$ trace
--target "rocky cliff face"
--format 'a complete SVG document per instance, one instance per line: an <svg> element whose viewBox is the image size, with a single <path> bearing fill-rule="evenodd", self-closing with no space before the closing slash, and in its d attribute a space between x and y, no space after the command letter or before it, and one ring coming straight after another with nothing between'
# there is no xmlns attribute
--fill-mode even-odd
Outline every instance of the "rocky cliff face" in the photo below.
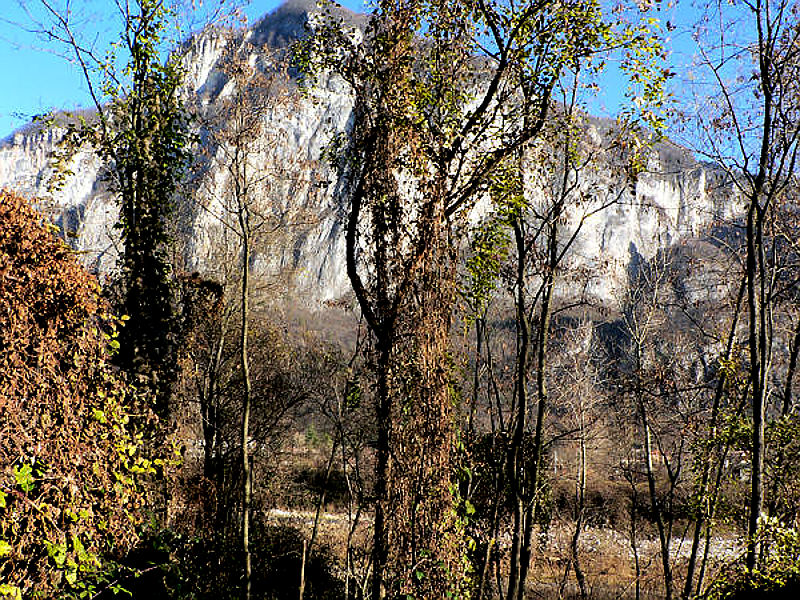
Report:
<svg viewBox="0 0 800 600"><path fill-rule="evenodd" d="M265 276L287 271L295 287L295 294L312 308L348 293L348 282L345 270L342 208L338 201L336 178L323 162L323 152L335 133L346 131L353 103L343 83L330 77L308 95L297 95L290 104L265 114L265 131L272 137L263 157L266 170L276 174L260 201L262 210L283 221L282 234L264 243L254 256L254 268ZM584 219L574 247L573 263L601 269L603 275L590 285L590 292L602 299L610 298L624 282L631 263L652 257L661 248L698 235L715 222L736 211L713 168L698 164L684 151L664 143L651 158L648 172L639 177L634 187L600 168L591 173L587 187L604 188L603 198L617 196L615 204ZM64 132L30 125L0 143L0 185L37 199L38 205L50 215L90 268L107 273L115 264L118 245L114 238L115 202L99 176L101 165L88 148L74 158L71 167L74 174L58 192L47 191L50 177L49 155ZM226 178L219 154L212 151L199 161L191 191L180 202L175 233L182 242L185 269L221 279L230 266L236 247L225 225L224 196ZM186 43L183 49L187 76L186 98L202 114L210 114L231 89L220 62L228 44L240 42L208 30ZM292 0L241 34L253 44L279 49L302 33L311 11L308 0ZM587 137L601 145L604 134L600 121L587 122ZM569 227L576 228L588 209L584 207L571 213ZM344 12L342 16L357 26L361 17ZM295 170L291 177L283 177L288 165Z"/></svg>

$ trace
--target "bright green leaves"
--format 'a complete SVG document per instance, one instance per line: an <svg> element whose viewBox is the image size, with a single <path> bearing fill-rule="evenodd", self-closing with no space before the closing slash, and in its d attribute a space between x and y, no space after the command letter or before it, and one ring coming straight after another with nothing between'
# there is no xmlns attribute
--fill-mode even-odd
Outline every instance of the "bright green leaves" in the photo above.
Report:
<svg viewBox="0 0 800 600"><path fill-rule="evenodd" d="M13 470L13 474L17 484L22 491L26 494L32 492L35 487L35 479L33 473L33 467L29 464L24 464L20 467L14 466Z"/></svg>
<svg viewBox="0 0 800 600"><path fill-rule="evenodd" d="M484 313L496 288L500 269L508 254L510 239L508 229L502 221L494 219L480 225L474 229L471 245L471 253L466 262L468 280L465 289L462 294L468 306L467 319L469 321Z"/></svg>

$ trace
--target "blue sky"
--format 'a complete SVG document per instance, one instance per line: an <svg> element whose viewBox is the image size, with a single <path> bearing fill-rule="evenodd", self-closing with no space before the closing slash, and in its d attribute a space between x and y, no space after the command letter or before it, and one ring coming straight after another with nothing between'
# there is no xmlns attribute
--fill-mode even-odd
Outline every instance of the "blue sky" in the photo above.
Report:
<svg viewBox="0 0 800 600"><path fill-rule="evenodd" d="M0 63L5 84L0 95L0 139L4 138L14 130L29 122L32 116L54 109L72 110L92 105L82 74L78 67L55 53L63 48L45 42L41 37L19 26L30 26L32 17L37 18L38 0L24 0L34 14L28 14L21 8L20 0L0 0ZM77 16L76 25L80 32L98 48L105 48L114 38L120 24L114 19L115 9L114 0L54 0L57 6L71 1ZM624 86L621 78L610 75L605 79L604 95L590 104L592 112L613 116L619 108ZM280 0L253 0L242 8L247 18L252 21L273 10L280 4ZM685 1L679 10L675 8L665 8L660 16L662 22L685 17L691 2ZM187 4L194 3L202 5L207 10L217 5L221 0L184 0ZM671 34L681 47L686 47L687 35L679 30ZM361 10L362 0L342 0L342 4L353 10ZM231 4L233 0L225 0L226 4Z"/></svg>
<svg viewBox="0 0 800 600"><path fill-rule="evenodd" d="M11 132L29 122L32 116L54 109L72 110L93 105L79 67L55 53L64 49L49 43L23 27L31 28L31 16L35 19L43 14L37 5L38 0L26 0L29 12L22 8L19 0L0 0L0 65L2 65L3 89L0 93L0 139L4 139ZM98 48L104 48L115 39L119 24L114 18L116 9L113 0L71 0L75 13L81 15L76 20L77 28ZM249 21L255 20L279 6L282 0L253 0L242 8ZM362 0L345 0L340 3L354 10L360 10ZM205 4L206 11L219 4L219 0L192 0L197 4ZM64 6L68 0L56 0L54 4Z"/></svg>

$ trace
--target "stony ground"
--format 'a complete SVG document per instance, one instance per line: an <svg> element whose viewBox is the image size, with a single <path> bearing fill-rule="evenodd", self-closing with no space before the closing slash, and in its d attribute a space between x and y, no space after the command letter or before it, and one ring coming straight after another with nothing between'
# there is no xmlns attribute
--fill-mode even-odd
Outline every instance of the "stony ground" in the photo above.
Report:
<svg viewBox="0 0 800 600"><path fill-rule="evenodd" d="M608 528L586 527L580 536L580 562L594 600L612 599L623 600L635 597L635 565L634 554L628 534ZM574 530L574 523L562 522L554 524L548 531L538 533L537 548L530 574L528 598L535 599L578 598L578 590L571 564L571 540ZM640 599L655 600L663 597L659 544L656 537L650 536L636 540L640 569ZM328 545L340 558L345 556L349 526L348 514L339 512L321 512L318 528L318 542ZM734 538L719 537L714 539L711 553L713 558L706 578L712 578L741 555L743 548ZM314 511L296 511L272 509L267 516L271 522L301 528L311 533L315 517ZM680 583L690 550L691 539L677 535L671 546L675 564L675 580ZM362 515L354 533L354 541L366 541L369 537L370 519ZM501 540L501 547L508 544L509 540Z"/></svg>

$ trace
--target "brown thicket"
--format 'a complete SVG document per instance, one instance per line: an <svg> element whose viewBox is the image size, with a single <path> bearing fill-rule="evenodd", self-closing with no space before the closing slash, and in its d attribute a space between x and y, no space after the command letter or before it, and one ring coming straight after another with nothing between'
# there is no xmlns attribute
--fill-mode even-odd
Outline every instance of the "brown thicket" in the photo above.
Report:
<svg viewBox="0 0 800 600"><path fill-rule="evenodd" d="M99 569L109 552L122 553L134 542L134 528L141 498L136 489L133 471L148 471L151 465L138 456L135 440L129 432L124 407L127 391L107 363L116 344L113 323L99 294L100 286L25 199L5 190L0 193L0 440L0 580L26 597L37 592L47 598L57 587L80 585L83 574Z"/></svg>

